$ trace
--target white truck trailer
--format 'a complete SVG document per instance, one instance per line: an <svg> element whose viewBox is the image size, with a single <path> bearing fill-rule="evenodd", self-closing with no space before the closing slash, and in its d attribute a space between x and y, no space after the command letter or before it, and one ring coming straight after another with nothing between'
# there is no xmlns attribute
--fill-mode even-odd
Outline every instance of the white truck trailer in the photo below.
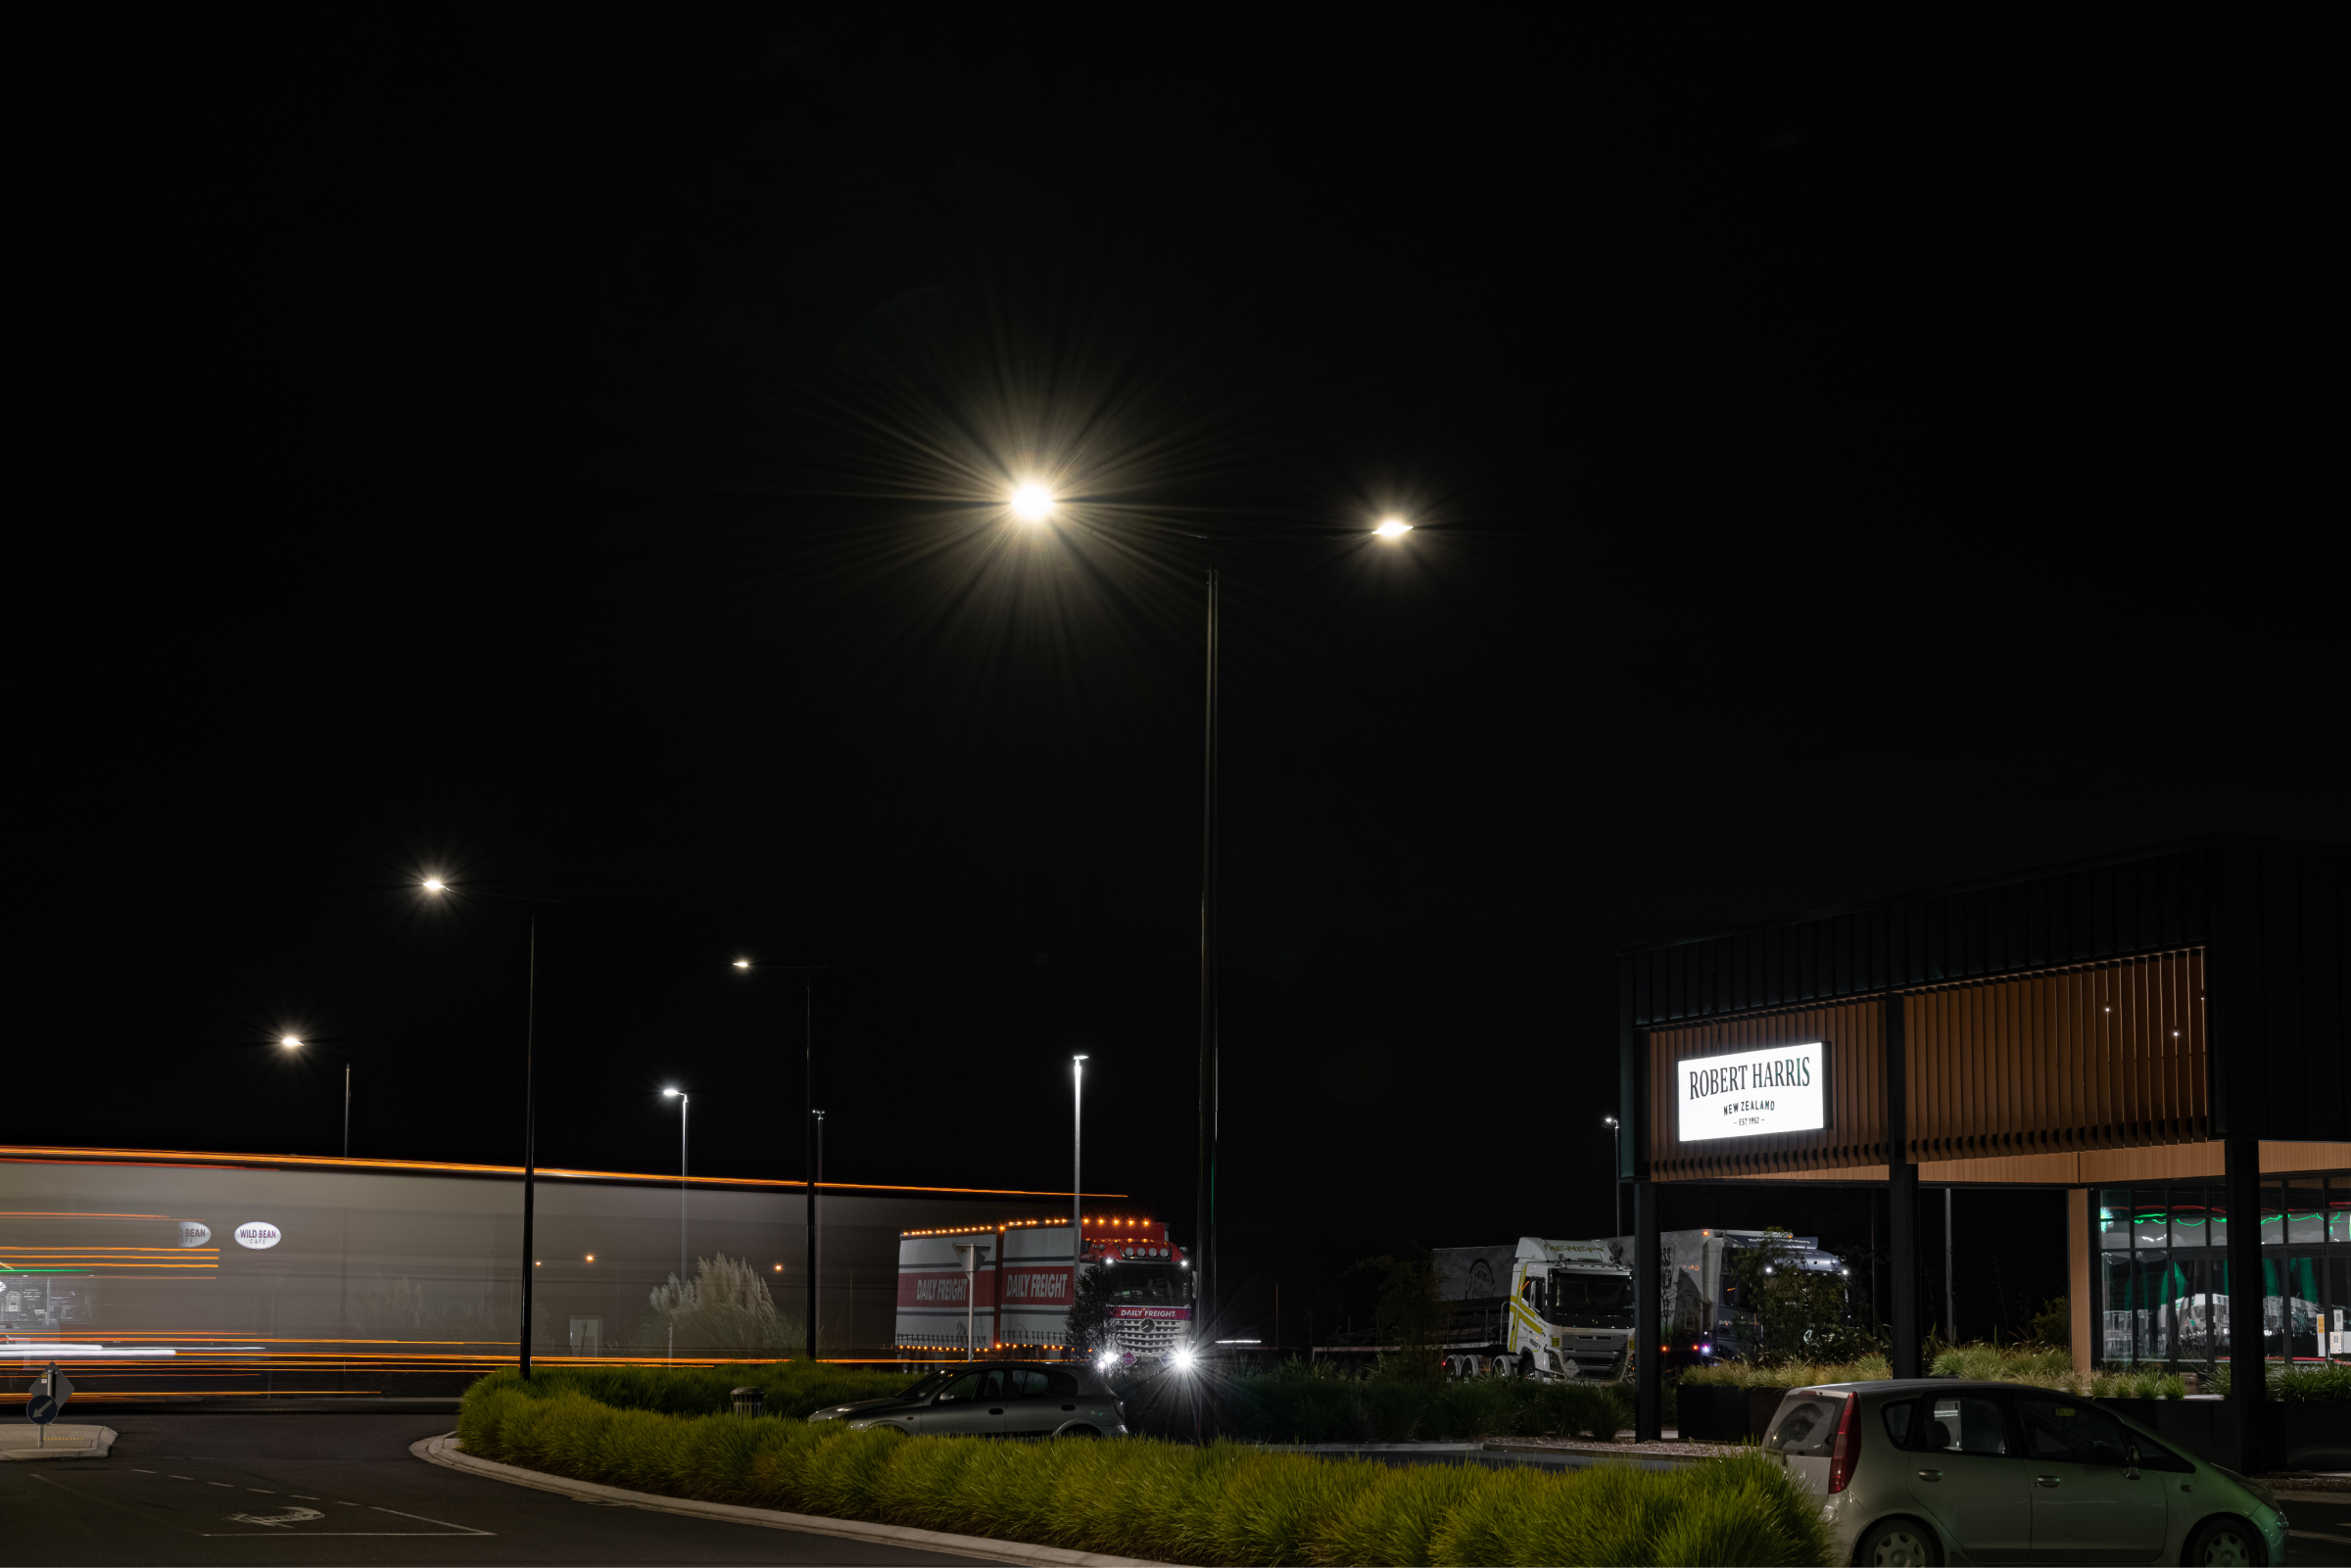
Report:
<svg viewBox="0 0 2351 1568"><path fill-rule="evenodd" d="M1163 1358L1192 1340L1193 1283L1187 1254L1170 1241L1165 1222L1127 1216L1085 1216L1075 1275L1070 1223L1065 1219L1018 1220L990 1226L901 1232L894 1345L908 1360L959 1359L988 1354L1075 1356L1066 1326L1078 1280L1098 1269L1109 1271L1113 1284L1108 1351L1128 1363Z"/></svg>
<svg viewBox="0 0 2351 1568"><path fill-rule="evenodd" d="M1557 1241L1522 1236L1513 1246L1436 1249L1440 1297L1453 1306L1453 1322L1442 1347L1451 1376L1506 1375L1529 1377L1544 1381L1611 1380L1619 1376L1633 1320L1634 1296L1631 1269L1611 1257L1607 1241Z"/></svg>

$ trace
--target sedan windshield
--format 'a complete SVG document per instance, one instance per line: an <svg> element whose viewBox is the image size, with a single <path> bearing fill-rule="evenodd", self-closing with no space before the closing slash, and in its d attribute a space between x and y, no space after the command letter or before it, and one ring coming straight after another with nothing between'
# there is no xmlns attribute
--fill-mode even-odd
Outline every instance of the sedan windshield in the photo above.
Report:
<svg viewBox="0 0 2351 1568"><path fill-rule="evenodd" d="M895 1398L903 1400L927 1398L945 1386L955 1374L950 1371L942 1370L928 1374Z"/></svg>

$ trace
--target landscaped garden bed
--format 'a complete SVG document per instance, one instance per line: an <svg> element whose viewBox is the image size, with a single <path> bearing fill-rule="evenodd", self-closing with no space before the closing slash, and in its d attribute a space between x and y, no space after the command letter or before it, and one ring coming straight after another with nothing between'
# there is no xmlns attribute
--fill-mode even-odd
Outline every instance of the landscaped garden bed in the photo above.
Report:
<svg viewBox="0 0 2351 1568"><path fill-rule="evenodd" d="M1024 1444L847 1431L840 1423L687 1412L707 1400L697 1384L663 1387L664 1372L582 1373L545 1372L528 1384L506 1372L482 1380L465 1397L457 1428L467 1453L543 1472L648 1493L1186 1563L1823 1563L1828 1545L1815 1499L1758 1453L1709 1460L1668 1473L1607 1465L1561 1475L1463 1466L1404 1467L1289 1454L1257 1444L1071 1441ZM807 1397L826 1375L775 1369L766 1378L770 1410L813 1408L842 1396ZM632 1408L581 1393L587 1379Z"/></svg>

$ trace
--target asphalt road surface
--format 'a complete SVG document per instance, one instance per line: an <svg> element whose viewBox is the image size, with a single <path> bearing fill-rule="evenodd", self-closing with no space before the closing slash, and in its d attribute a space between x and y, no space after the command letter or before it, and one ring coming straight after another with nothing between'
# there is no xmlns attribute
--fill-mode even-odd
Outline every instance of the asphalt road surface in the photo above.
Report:
<svg viewBox="0 0 2351 1568"><path fill-rule="evenodd" d="M2280 1500L2289 1524L2288 1560L2291 1565L2351 1565L2351 1493L2291 1494Z"/></svg>
<svg viewBox="0 0 2351 1568"><path fill-rule="evenodd" d="M134 1411L84 1417L115 1428L120 1437L107 1459L0 1464L0 1561L63 1565L301 1564L696 1564L702 1563L948 1564L981 1560L830 1537L685 1517L620 1505L597 1505L431 1464L410 1455L409 1445L453 1428L450 1415L334 1414L147 1414Z"/></svg>
<svg viewBox="0 0 2351 1568"><path fill-rule="evenodd" d="M730 1563L946 1564L981 1560L615 1506L589 1504L427 1463L409 1453L411 1443L452 1429L451 1416L362 1413L145 1414L87 1415L121 1434L108 1459L0 1464L0 1562L174 1567L183 1564L660 1564ZM2290 1564L2351 1568L2351 1493L2289 1497Z"/></svg>

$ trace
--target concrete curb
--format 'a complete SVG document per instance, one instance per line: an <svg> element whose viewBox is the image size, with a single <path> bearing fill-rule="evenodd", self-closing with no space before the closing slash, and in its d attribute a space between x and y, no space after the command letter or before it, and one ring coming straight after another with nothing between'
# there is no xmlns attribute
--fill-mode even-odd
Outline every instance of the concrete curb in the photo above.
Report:
<svg viewBox="0 0 2351 1568"><path fill-rule="evenodd" d="M929 1549L1009 1564L1052 1565L1056 1568L1163 1568L1153 1560L1088 1553L972 1536L797 1514L785 1511L664 1497L565 1478L464 1454L459 1440L452 1433L411 1444L410 1452L427 1461L493 1479L591 1501L632 1505L649 1510L872 1543Z"/></svg>
<svg viewBox="0 0 2351 1568"><path fill-rule="evenodd" d="M114 1429L102 1425L94 1427L81 1426L71 1430L91 1433L90 1437L82 1443L52 1443L45 1446L11 1446L0 1449L0 1461L29 1461L105 1458L119 1435Z"/></svg>

